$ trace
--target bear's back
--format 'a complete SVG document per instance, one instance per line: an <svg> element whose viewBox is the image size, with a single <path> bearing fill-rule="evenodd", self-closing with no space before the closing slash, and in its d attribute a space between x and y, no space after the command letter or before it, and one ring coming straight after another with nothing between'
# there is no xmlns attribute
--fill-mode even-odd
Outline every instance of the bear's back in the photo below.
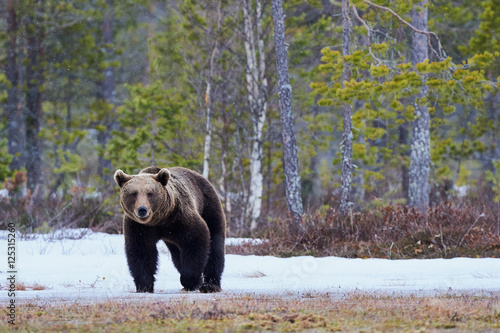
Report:
<svg viewBox="0 0 500 333"><path fill-rule="evenodd" d="M225 228L225 218L220 199L215 189L207 179L197 172L181 167L173 167L167 169L171 172L172 184L179 189L179 187L188 191L189 195L195 204L197 210L200 215L206 222L211 232L224 232Z"/></svg>
<svg viewBox="0 0 500 333"><path fill-rule="evenodd" d="M200 174L194 171L181 167L168 168L171 174L172 185L176 185L177 190L180 188L189 192L189 194L195 202L198 208L198 212L202 215L204 208L215 200L219 200L218 196L215 190L208 180L206 179Z"/></svg>

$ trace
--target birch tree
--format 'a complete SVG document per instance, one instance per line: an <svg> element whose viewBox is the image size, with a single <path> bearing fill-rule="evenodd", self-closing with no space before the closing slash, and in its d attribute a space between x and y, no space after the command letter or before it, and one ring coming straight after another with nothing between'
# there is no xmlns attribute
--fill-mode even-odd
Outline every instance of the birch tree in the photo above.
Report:
<svg viewBox="0 0 500 333"><path fill-rule="evenodd" d="M283 153L286 188L286 195L288 208L294 219L294 223L290 225L291 232L297 234L301 227L300 223L303 213L303 207L301 193L300 179L298 159L291 100L291 87L289 79L286 42L285 41L285 34L283 8L282 0L273 0L272 5L274 29L274 36L276 55L277 70L279 93L279 104L281 117L283 148Z"/></svg>
<svg viewBox="0 0 500 333"><path fill-rule="evenodd" d="M261 0L255 0L255 12L253 11L252 0L244 0L242 5L243 9L244 23L244 44L246 56L246 79L249 105L252 116L253 128L253 135L251 152L250 157L250 181L249 200L251 224L250 229L255 231L261 212L263 188L263 177L262 173L263 151L262 147L263 129L265 123L267 106L268 83L265 74L266 71L264 45L262 26L262 7ZM256 23L256 31L254 31L253 17Z"/></svg>
<svg viewBox="0 0 500 333"><path fill-rule="evenodd" d="M206 82L206 90L205 97L206 111L205 132L204 153L203 170L202 174L208 180L209 175L210 147L211 149L212 131L212 81L214 76L215 64L219 49L219 40L222 18L221 7L222 3L219 1L216 7L216 16L217 14L215 32L208 28L207 39L215 38L213 44L208 39L207 42L211 47L208 68L208 76Z"/></svg>
<svg viewBox="0 0 500 333"><path fill-rule="evenodd" d="M206 133L205 131L204 153L203 168L202 174L207 180L209 176L209 168L210 152L212 133L212 126L211 121L212 123L211 98L211 84L209 80L207 80L206 95L206 123L205 127Z"/></svg>
<svg viewBox="0 0 500 333"><path fill-rule="evenodd" d="M352 105L347 101L343 101L343 139L342 143L341 182L340 211L343 215L347 212L351 205L350 200L352 169L352 142L353 138L352 131ZM342 0L342 49L344 58L350 54L350 48L351 40L350 36L351 24L349 9L349 0ZM344 83L349 82L351 78L351 71L349 62L345 61L342 78Z"/></svg>
<svg viewBox="0 0 500 333"><path fill-rule="evenodd" d="M427 97L428 89L427 84L423 84L421 90L414 99L415 115L415 119L412 125L412 132L410 156L409 185L409 205L422 209L429 206L429 185L430 163L430 117L428 107L420 101ZM428 57L428 38L426 35L412 31L412 65L424 62ZM428 0L422 0L421 2L415 3L411 14L412 20L412 24L416 29L426 32L428 27L427 23L428 15ZM423 81L426 80L424 75Z"/></svg>

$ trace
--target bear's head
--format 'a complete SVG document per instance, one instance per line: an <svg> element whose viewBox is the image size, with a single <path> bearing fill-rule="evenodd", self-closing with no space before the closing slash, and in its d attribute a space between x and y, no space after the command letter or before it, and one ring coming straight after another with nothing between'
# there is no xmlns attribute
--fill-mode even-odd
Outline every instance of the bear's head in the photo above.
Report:
<svg viewBox="0 0 500 333"><path fill-rule="evenodd" d="M142 224L149 224L153 219L154 215L158 213L165 204L167 197L167 192L165 187L170 177L169 169L163 168L155 174L147 173L141 173L137 175L128 175L121 170L117 170L114 175L114 179L120 188L120 204L128 217Z"/></svg>

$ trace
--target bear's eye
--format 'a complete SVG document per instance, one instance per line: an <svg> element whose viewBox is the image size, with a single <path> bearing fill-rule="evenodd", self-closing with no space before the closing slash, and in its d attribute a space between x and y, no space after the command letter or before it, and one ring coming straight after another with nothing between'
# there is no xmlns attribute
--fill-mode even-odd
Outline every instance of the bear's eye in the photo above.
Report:
<svg viewBox="0 0 500 333"><path fill-rule="evenodd" d="M139 192L132 192L131 195L133 197L137 197L138 193Z"/></svg>
<svg viewBox="0 0 500 333"><path fill-rule="evenodd" d="M149 198L153 197L153 193L152 192L148 192L147 195Z"/></svg>

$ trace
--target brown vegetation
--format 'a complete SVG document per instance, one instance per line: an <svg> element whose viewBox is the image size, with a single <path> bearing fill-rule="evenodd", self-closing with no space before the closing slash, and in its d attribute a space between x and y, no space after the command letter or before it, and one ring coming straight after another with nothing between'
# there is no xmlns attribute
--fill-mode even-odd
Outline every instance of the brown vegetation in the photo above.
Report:
<svg viewBox="0 0 500 333"><path fill-rule="evenodd" d="M303 255L324 256L338 256L352 258L363 257L371 257L397 259L416 258L448 258L464 256L471 257L500 257L500 210L495 206L472 204L457 206L448 202L428 209L425 213L401 205L377 207L365 212L354 213L346 217L334 210L330 210L325 213L306 214L303 219L304 232L298 237L292 236L288 231L289 219L278 219L269 227L263 230L258 236L266 240L259 244L246 244L227 247L227 253L236 254L251 254L285 256Z"/></svg>
<svg viewBox="0 0 500 333"><path fill-rule="evenodd" d="M236 296L219 296L201 299L185 297L165 301L161 300L135 301L110 301L98 304L77 304L67 305L35 302L19 305L18 329L22 331L40 332L55 331L97 331L116 332L120 331L177 332L250 332L265 331L288 332L370 331L390 331L403 329L408 332L438 332L451 329L473 331L491 331L500 329L500 308L498 295L487 297L464 295L457 296L453 295L431 297L405 296L392 296L355 293L342 296L330 294L308 294L287 297L246 295Z"/></svg>

